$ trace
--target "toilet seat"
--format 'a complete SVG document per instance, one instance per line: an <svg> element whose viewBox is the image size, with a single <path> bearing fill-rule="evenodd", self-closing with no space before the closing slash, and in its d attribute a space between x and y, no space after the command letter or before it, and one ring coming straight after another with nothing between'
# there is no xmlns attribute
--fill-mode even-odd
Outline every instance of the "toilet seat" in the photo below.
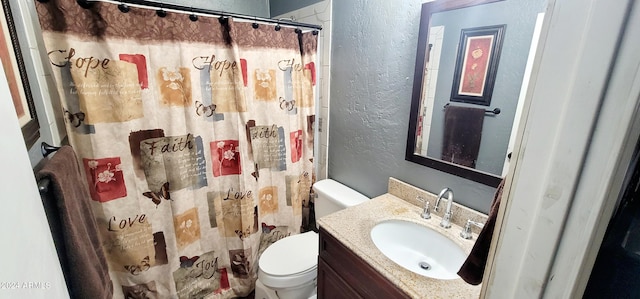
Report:
<svg viewBox="0 0 640 299"><path fill-rule="evenodd" d="M284 288L298 286L315 279L317 275L318 245L319 243L318 234L314 232L308 232L287 237L276 242L269 246L262 254L259 260L259 264L258 279L266 286L276 288Z"/></svg>

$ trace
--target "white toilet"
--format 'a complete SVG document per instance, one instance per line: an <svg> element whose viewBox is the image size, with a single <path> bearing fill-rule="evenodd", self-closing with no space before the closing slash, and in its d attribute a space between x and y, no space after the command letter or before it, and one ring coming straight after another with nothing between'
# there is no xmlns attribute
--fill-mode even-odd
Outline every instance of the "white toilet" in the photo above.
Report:
<svg viewBox="0 0 640 299"><path fill-rule="evenodd" d="M281 239L270 246L263 252L259 260L258 279L256 283L255 299L297 299L316 298L316 286L318 251L318 235L314 232L306 232ZM314 201L316 219L348 207L356 205L370 199L356 191L331 179L327 179L316 182L313 187L317 197Z"/></svg>

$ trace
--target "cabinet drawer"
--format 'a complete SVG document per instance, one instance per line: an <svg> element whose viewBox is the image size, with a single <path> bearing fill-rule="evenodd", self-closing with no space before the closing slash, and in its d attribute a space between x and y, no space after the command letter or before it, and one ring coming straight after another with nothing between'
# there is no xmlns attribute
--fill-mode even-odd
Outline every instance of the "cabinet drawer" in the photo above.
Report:
<svg viewBox="0 0 640 299"><path fill-rule="evenodd" d="M319 236L319 272L325 263L349 286L363 298L410 298L409 296L379 273L375 270L367 263L327 232L321 228Z"/></svg>
<svg viewBox="0 0 640 299"><path fill-rule="evenodd" d="M321 258L319 258L318 265L318 298L337 299L361 299L362 297L350 286Z"/></svg>

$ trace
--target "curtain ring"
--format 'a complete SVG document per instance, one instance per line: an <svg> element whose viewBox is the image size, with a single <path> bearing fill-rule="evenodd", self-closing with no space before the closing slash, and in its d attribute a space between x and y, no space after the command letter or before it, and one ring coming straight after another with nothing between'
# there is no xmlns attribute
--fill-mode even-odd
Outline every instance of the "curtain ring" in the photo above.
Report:
<svg viewBox="0 0 640 299"><path fill-rule="evenodd" d="M120 2L122 3L118 5L118 9L123 13L127 13L131 10L130 9L124 2Z"/></svg>
<svg viewBox="0 0 640 299"><path fill-rule="evenodd" d="M85 0L78 0L76 1L78 5L85 9L88 9L92 7L92 3L89 3Z"/></svg>
<svg viewBox="0 0 640 299"><path fill-rule="evenodd" d="M198 16L194 14L196 13L193 12L193 7L191 7L191 15L190 13L189 18L192 22L196 22L198 20Z"/></svg>
<svg viewBox="0 0 640 299"><path fill-rule="evenodd" d="M163 9L163 4L161 0L160 3L160 9L156 10L156 15L159 17L163 18L167 16L167 12Z"/></svg>
<svg viewBox="0 0 640 299"><path fill-rule="evenodd" d="M254 29L258 29L259 27L259 23L258 25L257 20L258 19L254 18L254 22L252 24L252 28Z"/></svg>
<svg viewBox="0 0 640 299"><path fill-rule="evenodd" d="M228 17L226 17L223 15L222 14L219 18L220 25L221 24L227 24L228 20Z"/></svg>
<svg viewBox="0 0 640 299"><path fill-rule="evenodd" d="M279 23L275 26L274 30L276 31L280 31L281 29L281 27Z"/></svg>

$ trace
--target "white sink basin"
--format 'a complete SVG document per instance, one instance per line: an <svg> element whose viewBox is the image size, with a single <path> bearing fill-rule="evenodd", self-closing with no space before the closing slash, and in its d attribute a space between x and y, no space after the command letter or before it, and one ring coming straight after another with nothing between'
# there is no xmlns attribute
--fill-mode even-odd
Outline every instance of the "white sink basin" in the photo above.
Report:
<svg viewBox="0 0 640 299"><path fill-rule="evenodd" d="M371 231L371 237L376 247L387 257L400 266L417 274L437 279L447 280L459 278L457 273L467 256L461 247L447 237L427 227L412 222L397 220L388 220L374 226Z"/></svg>

